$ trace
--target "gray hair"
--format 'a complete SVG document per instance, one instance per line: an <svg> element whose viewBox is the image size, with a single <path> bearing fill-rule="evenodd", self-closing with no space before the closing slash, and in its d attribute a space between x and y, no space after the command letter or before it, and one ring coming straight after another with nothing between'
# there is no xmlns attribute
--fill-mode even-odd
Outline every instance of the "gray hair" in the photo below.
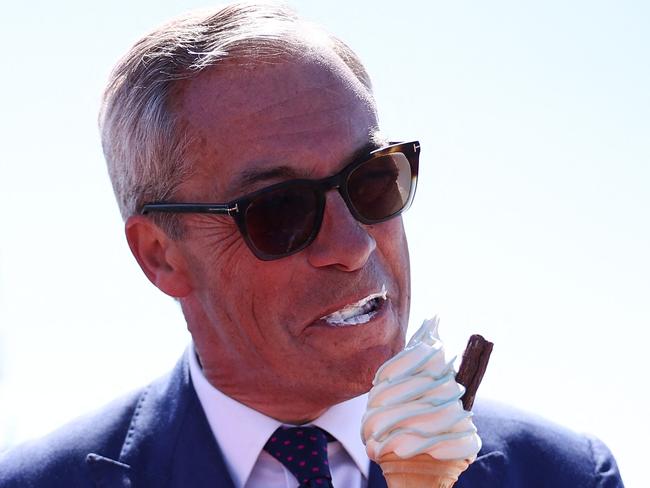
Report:
<svg viewBox="0 0 650 488"><path fill-rule="evenodd" d="M192 12L176 18L139 40L114 68L105 90L99 120L103 149L113 187L123 220L138 213L146 202L169 200L181 183L193 172L185 155L190 139L170 109L174 82L192 77L226 59L257 62L270 62L282 56L297 56L311 46L325 47L332 50L347 66L372 96L369 76L356 54L342 41L301 18L287 6L270 3L238 3L210 12ZM156 214L151 217L173 238L181 238L184 230L173 214Z"/></svg>

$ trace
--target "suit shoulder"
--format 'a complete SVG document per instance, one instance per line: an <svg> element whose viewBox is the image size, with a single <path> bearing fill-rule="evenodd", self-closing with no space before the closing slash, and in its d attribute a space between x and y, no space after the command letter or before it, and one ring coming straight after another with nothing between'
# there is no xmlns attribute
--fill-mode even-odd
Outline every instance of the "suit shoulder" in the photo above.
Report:
<svg viewBox="0 0 650 488"><path fill-rule="evenodd" d="M543 418L503 404L489 401L477 402L474 409L475 415L474 420L483 443L482 452L501 451L506 457L510 472L521 482L526 479L526 486L592 486L623 487L616 463L608 448L595 437L577 433Z"/></svg>
<svg viewBox="0 0 650 488"><path fill-rule="evenodd" d="M86 467L86 456L90 453L96 453L106 456L118 457L139 397L143 391L136 391L117 399L100 409L76 419L41 438L26 442L0 454L0 488L7 488L36 486L58 487L81 486L90 483Z"/></svg>

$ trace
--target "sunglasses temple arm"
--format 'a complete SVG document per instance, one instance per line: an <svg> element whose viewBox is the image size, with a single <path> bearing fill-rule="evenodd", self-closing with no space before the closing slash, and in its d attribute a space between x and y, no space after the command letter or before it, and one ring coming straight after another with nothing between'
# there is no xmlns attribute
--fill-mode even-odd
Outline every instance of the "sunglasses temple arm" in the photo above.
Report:
<svg viewBox="0 0 650 488"><path fill-rule="evenodd" d="M238 212L238 204L212 204L190 203L167 204L165 203L155 203L153 204L148 204L144 206L141 213L146 214L152 212L177 213L200 213L223 214L231 215Z"/></svg>

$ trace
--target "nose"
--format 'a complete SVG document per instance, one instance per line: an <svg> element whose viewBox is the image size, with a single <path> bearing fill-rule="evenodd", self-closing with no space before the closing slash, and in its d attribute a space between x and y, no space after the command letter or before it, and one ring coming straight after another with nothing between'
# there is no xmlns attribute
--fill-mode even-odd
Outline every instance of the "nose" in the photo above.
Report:
<svg viewBox="0 0 650 488"><path fill-rule="evenodd" d="M318 235L312 244L307 249L309 262L315 267L322 267L333 266L345 271L354 271L363 267L376 247L376 242L364 226L353 217L338 191L327 191L323 221Z"/></svg>

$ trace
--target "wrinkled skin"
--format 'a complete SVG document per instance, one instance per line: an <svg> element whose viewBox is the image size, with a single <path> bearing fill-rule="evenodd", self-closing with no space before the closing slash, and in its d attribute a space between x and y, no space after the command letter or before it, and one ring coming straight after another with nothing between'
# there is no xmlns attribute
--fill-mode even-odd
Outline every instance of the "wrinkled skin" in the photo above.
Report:
<svg viewBox="0 0 650 488"><path fill-rule="evenodd" d="M182 240L166 243L175 259L176 286L171 293L179 298L207 379L221 391L247 405L280 420L296 423L312 420L330 406L368 391L376 369L403 347L410 299L410 281L407 245L401 218L370 226L359 223L351 215L337 191L327 193L325 216L319 236L308 248L287 258L267 262L257 259L248 248L230 216L183 215L187 233ZM277 182L297 177L320 178L339 172L357 151L367 146L378 129L374 101L341 60L327 51L303 59L260 64L253 68L226 63L178 84L173 107L183 126L193 138L188 154L196 170L178 191L175 201L224 202ZM380 290L384 284L389 294L380 314L367 323L350 327L331 327L318 319ZM270 170L284 167L274 176L242 186L243 172Z"/></svg>

